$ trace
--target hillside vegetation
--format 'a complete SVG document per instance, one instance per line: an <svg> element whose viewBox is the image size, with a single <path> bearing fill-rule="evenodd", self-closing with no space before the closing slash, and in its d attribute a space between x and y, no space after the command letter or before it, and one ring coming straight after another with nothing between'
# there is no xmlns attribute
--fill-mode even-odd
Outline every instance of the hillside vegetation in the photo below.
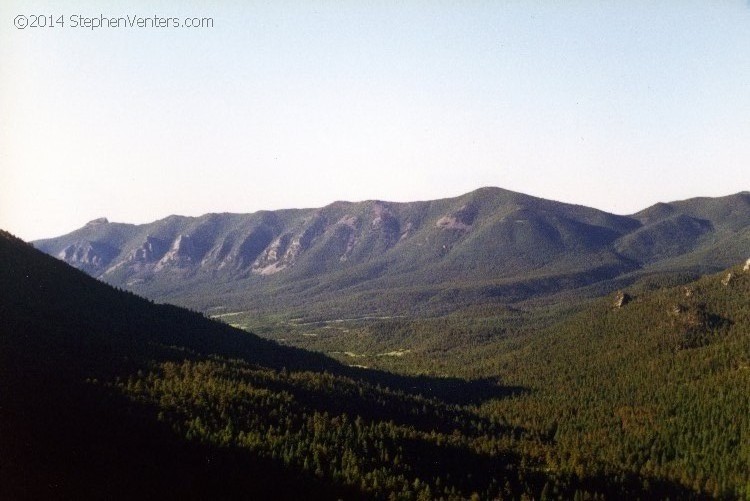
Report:
<svg viewBox="0 0 750 501"><path fill-rule="evenodd" d="M488 400L478 406L477 414L524 431L523 449L549 470L582 477L622 478L630 474L644 482L667 479L713 497L744 498L750 494L750 292L750 272L738 267L684 285L664 286L657 280L644 280L628 289L630 301L616 308L614 294L572 309L485 311L428 319L386 319L269 329L264 335L280 338L287 343L327 353L344 363L401 372L474 378L497 377L507 385L526 390L509 398Z"/></svg>
<svg viewBox="0 0 750 501"><path fill-rule="evenodd" d="M380 368L349 367L351 356L337 354L347 363L272 342L172 306L156 305L98 282L4 233L0 238L0 305L3 322L0 338L0 437L2 449L0 496L11 499L176 496L191 498L300 498L458 499L469 498L543 499L748 497L750 489L750 274L736 267L724 286L727 271L684 286L664 287L649 282L629 291L633 300L616 309L612 297L530 318L523 311L487 309L437 319L381 319L339 336L356 335L371 344L360 344L361 364ZM333 343L332 338L306 336L310 342ZM401 356L374 356L400 350Z"/></svg>

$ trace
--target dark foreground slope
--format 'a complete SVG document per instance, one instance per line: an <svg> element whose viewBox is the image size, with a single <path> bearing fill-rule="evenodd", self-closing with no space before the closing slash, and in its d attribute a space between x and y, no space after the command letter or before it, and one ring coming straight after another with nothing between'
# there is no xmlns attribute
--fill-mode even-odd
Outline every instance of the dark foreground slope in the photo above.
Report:
<svg viewBox="0 0 750 501"><path fill-rule="evenodd" d="M96 220L67 235L34 243L39 248L104 281L156 299L211 312L246 311L335 318L369 315L432 314L453 311L469 304L508 304L599 284L606 290L612 280L657 271L715 272L743 259L750 241L750 192L657 205L631 216L619 216L590 208L546 200L497 188L483 188L455 198L405 203L375 201L334 203L318 209L263 211L251 214L208 214L197 218L173 216L141 226Z"/></svg>
<svg viewBox="0 0 750 501"><path fill-rule="evenodd" d="M170 498L200 499L242 497L259 498L275 496L292 497L301 494L324 498L348 494L346 489L329 487L303 472L291 471L279 463L240 450L184 441L167 424L157 421L155 406L134 401L105 384L147 370L154 360L201 359L200 352L247 357L270 366L283 365L320 369L331 365L324 358L285 349L209 321L197 314L169 306L158 306L128 293L118 291L44 255L6 233L0 233L0 373L0 499L137 499Z"/></svg>

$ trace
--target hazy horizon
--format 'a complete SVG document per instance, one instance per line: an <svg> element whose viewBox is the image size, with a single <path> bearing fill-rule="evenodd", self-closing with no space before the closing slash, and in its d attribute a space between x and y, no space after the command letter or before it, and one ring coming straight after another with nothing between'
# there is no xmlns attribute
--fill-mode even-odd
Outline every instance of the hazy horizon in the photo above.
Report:
<svg viewBox="0 0 750 501"><path fill-rule="evenodd" d="M97 217L142 224L174 214L194 216L212 212L240 212L323 206L334 201L378 199L399 202L453 197L487 185L618 214L631 214L659 202L734 194L750 188L750 6L746 1L603 4L512 3L430 4L419 2L346 3L304 2L208 6L198 2L118 2L10 0L1 10L0 32L0 112L6 118L0 128L0 227L28 240L62 235ZM72 16L211 18L212 28L84 28L71 26ZM17 29L13 19L37 13L64 17L65 26Z"/></svg>

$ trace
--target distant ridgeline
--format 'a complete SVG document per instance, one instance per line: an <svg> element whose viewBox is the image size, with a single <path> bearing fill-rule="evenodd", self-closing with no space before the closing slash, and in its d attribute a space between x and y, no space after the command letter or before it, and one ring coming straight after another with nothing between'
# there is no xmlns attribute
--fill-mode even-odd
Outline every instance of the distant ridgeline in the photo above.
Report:
<svg viewBox="0 0 750 501"><path fill-rule="evenodd" d="M197 218L173 216L143 226L109 222L102 217L65 236L33 242L37 248L107 282L160 301L167 301L206 311L210 308L239 308L252 311L281 311L298 315L435 314L479 304L508 304L570 291L579 296L597 296L627 285L645 274L683 272L686 280L701 273L718 271L747 258L750 251L750 192L719 198L699 198L655 205L630 216L620 216L585 207L550 201L496 188L483 188L455 198L409 203L370 201L356 203L336 202L319 209L262 211L251 214L208 214Z"/></svg>

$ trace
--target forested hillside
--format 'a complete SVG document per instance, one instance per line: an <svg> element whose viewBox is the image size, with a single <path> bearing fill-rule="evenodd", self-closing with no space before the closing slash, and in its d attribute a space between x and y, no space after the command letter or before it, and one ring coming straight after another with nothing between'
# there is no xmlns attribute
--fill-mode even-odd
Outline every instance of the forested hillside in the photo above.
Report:
<svg viewBox="0 0 750 501"><path fill-rule="evenodd" d="M327 353L345 363L394 371L473 378L498 377L507 385L525 389L511 398L487 400L478 407L478 414L524 431L523 448L550 470L586 477L622 478L626 474L647 483L666 478L692 490L716 497L746 497L750 475L750 271L738 267L684 285L674 286L670 277L653 277L635 284L620 295L612 295L575 308L519 310L485 309L433 319L379 319L268 327L263 334L295 345Z"/></svg>
<svg viewBox="0 0 750 501"><path fill-rule="evenodd" d="M340 336L342 343L372 335L352 364L350 355L334 354L340 361L271 342L178 308L154 304L100 283L6 234L0 235L0 312L2 320L0 339L0 437L2 449L0 496L11 499L144 497L155 495L194 498L305 498L453 499L472 498L543 499L748 497L750 467L750 274L738 268L678 288L649 283L628 291L630 300L615 308L611 297L565 311L532 314L516 310L477 310L471 316L413 320L381 320ZM331 338L303 336L324 352ZM397 342L401 355L377 356Z"/></svg>

